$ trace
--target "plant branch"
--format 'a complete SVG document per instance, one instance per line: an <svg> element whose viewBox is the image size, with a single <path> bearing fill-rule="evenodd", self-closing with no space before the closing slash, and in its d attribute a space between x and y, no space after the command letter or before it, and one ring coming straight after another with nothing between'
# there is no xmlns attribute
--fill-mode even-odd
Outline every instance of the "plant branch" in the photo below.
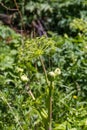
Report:
<svg viewBox="0 0 87 130"><path fill-rule="evenodd" d="M0 1L0 5L6 9L6 10L13 11L18 11L18 9L13 9L9 8L1 2Z"/></svg>
<svg viewBox="0 0 87 130"><path fill-rule="evenodd" d="M22 24L21 29L21 34L22 36L22 31L24 26L23 23L22 14L20 10L19 11L19 7L16 1L17 0L14 0L15 5L18 11L21 21Z"/></svg>
<svg viewBox="0 0 87 130"><path fill-rule="evenodd" d="M40 57L40 61L42 65L43 70L44 72L47 85L48 85L48 82L47 73L44 62L41 56Z"/></svg>
<svg viewBox="0 0 87 130"><path fill-rule="evenodd" d="M28 94L32 97L33 100L35 100L35 98L31 90L30 91L29 85L26 85L26 89Z"/></svg>

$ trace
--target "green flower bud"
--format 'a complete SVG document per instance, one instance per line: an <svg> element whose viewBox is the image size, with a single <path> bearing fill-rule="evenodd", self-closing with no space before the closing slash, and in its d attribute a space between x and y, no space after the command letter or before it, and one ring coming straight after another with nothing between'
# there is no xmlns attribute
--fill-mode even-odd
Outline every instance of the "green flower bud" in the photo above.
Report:
<svg viewBox="0 0 87 130"><path fill-rule="evenodd" d="M48 73L48 80L50 81L54 81L55 77L55 73L52 71Z"/></svg>
<svg viewBox="0 0 87 130"><path fill-rule="evenodd" d="M21 80L27 82L28 81L28 77L26 75L22 75L21 78Z"/></svg>

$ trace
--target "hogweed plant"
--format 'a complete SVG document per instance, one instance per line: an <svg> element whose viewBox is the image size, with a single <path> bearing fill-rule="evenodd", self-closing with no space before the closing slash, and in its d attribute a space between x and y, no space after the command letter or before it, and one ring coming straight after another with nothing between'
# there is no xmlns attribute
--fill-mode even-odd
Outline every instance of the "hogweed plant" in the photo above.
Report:
<svg viewBox="0 0 87 130"><path fill-rule="evenodd" d="M57 76L61 74L61 70L58 68L56 68L55 71L52 71L48 73L48 79L50 83L49 85L49 89L48 100L48 130L52 130L52 105L53 93L54 85L54 81L56 77Z"/></svg>
<svg viewBox="0 0 87 130"><path fill-rule="evenodd" d="M47 88L49 92L47 94L48 98L46 99L48 99L46 104L48 104L47 108L48 110L48 114L44 108L43 108L39 110L38 110L41 117L42 118L45 129L53 130L52 129L52 102L53 88L53 84L55 83L53 83L57 75L61 73L60 71L61 70L57 68L54 72L49 72L47 75L47 72L44 61L42 56L44 55L44 54L49 56L50 53L54 53L55 49L56 49L55 44L55 40L54 42L51 38L47 38L43 36L44 37L32 39L30 41L30 39L25 42L25 46L23 46L19 47L19 56L18 54L19 60L19 65L21 64L27 67L26 64L37 58L40 62L45 76L45 79L46 83L44 84L47 84L48 88ZM28 76L27 78L28 72L27 73L26 71L27 75L23 73L20 77L23 82L27 82L25 83L26 85L29 81ZM31 99L35 99L34 101L36 101L36 98L33 93L32 93L30 89L29 90L30 93L29 93L31 97L35 97Z"/></svg>
<svg viewBox="0 0 87 130"><path fill-rule="evenodd" d="M30 40L29 40L26 42L24 47L18 48L20 49L19 52L19 57L22 57L22 59L20 59L20 62L22 62L22 61L26 63L26 62L30 62L28 61L34 59L32 58L36 59L34 58L39 58L39 60L41 64L45 77L45 80L48 87L47 90L48 90L46 104L48 104L47 107L47 111L43 108L39 110L38 110L42 119L44 126L46 130L52 130L52 104L53 94L54 82L57 76L61 74L61 70L58 68L54 70L56 71L52 71L47 73L47 72L44 61L42 56L44 55L42 54L46 53L46 55L48 55L54 51L55 51L56 47L55 49L55 42L50 38L40 37L42 38L38 38ZM28 82L27 79L26 75L24 73L21 77L22 82L23 81L26 80L26 82ZM33 93L31 92L32 94L29 95L33 95L32 98L33 96L35 100L37 98L35 97L34 97Z"/></svg>
<svg viewBox="0 0 87 130"><path fill-rule="evenodd" d="M60 75L61 74L61 70L58 68L56 68L55 71L52 71L48 72L48 74L45 73L47 72L43 72L47 75L44 77L48 78L45 80L49 81L47 82L48 88L48 96L47 94L48 98L47 97L48 101L47 99L46 104L48 104L47 108L48 112L46 112L46 111L43 107L40 111L39 109L39 112L42 118L43 122L44 125L46 130L52 130L52 104L53 96L54 84L56 77ZM27 76L26 75L22 75L21 78L22 81L27 82L28 80ZM33 100L35 100L35 98L32 92L29 93Z"/></svg>
<svg viewBox="0 0 87 130"><path fill-rule="evenodd" d="M42 61L43 65L43 69L45 72L44 71L45 75L45 76L48 88L48 94L47 95L48 99L47 97L48 101L47 99L46 104L48 104L47 109L47 113L46 111L43 107L40 111L39 109L39 112L42 118L43 122L44 125L46 130L52 130L52 104L53 96L54 84L56 77L60 75L61 74L61 70L58 68L57 68L53 71L48 72L48 75L45 69L45 66L43 62ZM24 82L28 82L28 77L26 75L22 75L21 78L22 81ZM32 98L33 100L37 100L36 99L31 91L32 90L29 90L29 94Z"/></svg>

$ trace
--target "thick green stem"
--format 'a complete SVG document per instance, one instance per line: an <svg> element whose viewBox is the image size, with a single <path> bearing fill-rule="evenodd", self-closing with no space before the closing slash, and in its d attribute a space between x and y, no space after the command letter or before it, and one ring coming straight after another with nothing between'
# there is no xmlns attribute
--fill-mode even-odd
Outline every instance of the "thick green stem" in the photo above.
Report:
<svg viewBox="0 0 87 130"><path fill-rule="evenodd" d="M48 100L48 128L46 129L51 130L52 130L52 95L53 87L53 83L54 82L50 81L50 86L49 84L46 70L42 57L40 57L40 60L44 71L46 82L49 87L49 91ZM46 125L46 127L47 127L47 126Z"/></svg>
<svg viewBox="0 0 87 130"><path fill-rule="evenodd" d="M49 102L48 109L48 123L49 125L48 130L52 130L52 81L50 84L49 91L49 95L48 104Z"/></svg>

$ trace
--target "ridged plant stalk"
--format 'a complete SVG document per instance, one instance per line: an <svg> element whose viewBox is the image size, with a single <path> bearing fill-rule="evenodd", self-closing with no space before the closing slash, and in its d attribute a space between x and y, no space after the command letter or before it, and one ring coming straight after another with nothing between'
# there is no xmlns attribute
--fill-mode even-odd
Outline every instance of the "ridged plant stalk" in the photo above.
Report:
<svg viewBox="0 0 87 130"><path fill-rule="evenodd" d="M48 103L48 130L52 130L52 98L53 88L53 84L51 80L49 88Z"/></svg>

